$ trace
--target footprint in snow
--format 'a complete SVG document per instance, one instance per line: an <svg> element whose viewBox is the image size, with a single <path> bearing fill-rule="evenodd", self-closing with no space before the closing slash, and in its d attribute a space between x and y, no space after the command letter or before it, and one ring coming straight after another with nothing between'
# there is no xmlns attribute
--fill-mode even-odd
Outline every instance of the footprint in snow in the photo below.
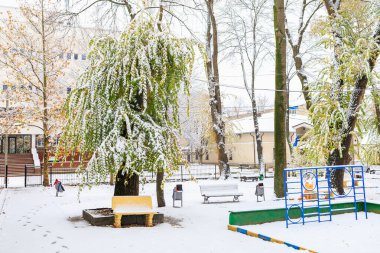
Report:
<svg viewBox="0 0 380 253"><path fill-rule="evenodd" d="M36 229L32 229L31 231L36 231Z"/></svg>
<svg viewBox="0 0 380 253"><path fill-rule="evenodd" d="M58 242L54 241L50 244L56 244Z"/></svg>
<svg viewBox="0 0 380 253"><path fill-rule="evenodd" d="M59 239L65 239L63 237L59 236L56 237Z"/></svg>
<svg viewBox="0 0 380 253"><path fill-rule="evenodd" d="M62 245L62 248L69 249L66 245Z"/></svg>
<svg viewBox="0 0 380 253"><path fill-rule="evenodd" d="M46 233L51 233L51 231L47 230Z"/></svg>
<svg viewBox="0 0 380 253"><path fill-rule="evenodd" d="M43 237L47 237L47 234L44 234Z"/></svg>

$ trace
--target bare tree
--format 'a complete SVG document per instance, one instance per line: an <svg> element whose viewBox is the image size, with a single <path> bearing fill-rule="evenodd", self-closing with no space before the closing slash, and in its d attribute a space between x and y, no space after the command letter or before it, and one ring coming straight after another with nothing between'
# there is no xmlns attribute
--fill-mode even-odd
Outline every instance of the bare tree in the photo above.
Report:
<svg viewBox="0 0 380 253"><path fill-rule="evenodd" d="M208 81L208 85L210 100L210 106L214 132L215 132L218 152L218 160L220 173L226 178L228 178L230 174L225 144L225 124L222 111L222 103L220 91L219 78L218 45L218 31L216 17L214 10L214 0L205 0L207 8L207 18L206 41L206 53L207 57L206 62L206 69Z"/></svg>
<svg viewBox="0 0 380 253"><path fill-rule="evenodd" d="M188 143L191 153L195 152L198 156L201 163L203 162L203 158L209 150L209 145L213 138L213 131L212 122L209 104L209 96L207 90L193 90L190 94L190 101L189 108L187 114L187 108L182 108L181 122L182 134Z"/></svg>
<svg viewBox="0 0 380 253"><path fill-rule="evenodd" d="M60 124L59 119L59 111L63 102L64 96L61 94L67 90L65 84L60 83L59 79L63 74L62 70L67 64L63 59L63 53L65 50L62 42L63 38L66 34L66 28L61 22L61 16L58 8L55 2L47 0L39 0L33 5L26 4L21 7L16 20L9 12L7 22L3 23L1 37L0 48L5 54L0 59L0 63L5 69L8 75L8 82L12 88L13 95L18 97L15 101L22 102L28 105L24 109L22 114L17 115L17 119L12 120L25 124L29 124L37 121L43 125L34 125L42 130L44 143L43 160L43 186L49 186L48 166L50 141Z"/></svg>
<svg viewBox="0 0 380 253"><path fill-rule="evenodd" d="M258 112L258 108L255 89L257 75L263 62L268 54L268 35L266 31L265 20L269 17L268 8L268 0L237 0L229 2L227 5L225 10L227 18L227 31L229 35L227 39L231 44L232 54L237 55L239 58L244 84L251 103L254 129L255 129L255 134L256 148L260 170L260 174L263 175L265 167L263 156L262 137L259 129Z"/></svg>
<svg viewBox="0 0 380 253"><path fill-rule="evenodd" d="M312 19L316 13L323 5L319 0L302 0L300 15L298 18L299 22L297 29L296 36L292 36L292 32L289 27L290 27L287 19L285 16L285 29L288 41L292 51L292 56L294 63L296 71L297 76L300 80L307 109L309 109L312 103L311 99L311 95L309 93L309 83L307 75L304 69L305 67L304 61L302 57L303 55L301 48L302 47L305 33ZM287 0L286 5L288 7L289 1Z"/></svg>

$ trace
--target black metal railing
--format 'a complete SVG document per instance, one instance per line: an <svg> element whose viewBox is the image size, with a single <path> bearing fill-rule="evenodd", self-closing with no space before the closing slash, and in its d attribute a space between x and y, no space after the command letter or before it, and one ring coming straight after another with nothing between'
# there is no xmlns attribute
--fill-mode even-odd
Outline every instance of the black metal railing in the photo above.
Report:
<svg viewBox="0 0 380 253"><path fill-rule="evenodd" d="M15 187L21 187L38 186L43 184L43 169L32 164L12 164L12 166L0 166L0 188ZM220 175L219 166L216 164L190 164L186 165L181 165L178 170L166 175L165 176L166 181L185 181L194 180L219 179ZM77 173L76 168L55 167L49 164L48 171L49 180L51 185L57 180L61 181L65 185L75 185L89 182L106 183L110 183L110 175L105 178L95 175L91 175L87 172L81 173ZM259 164L230 164L230 173L232 178L240 178L245 173L259 173ZM143 171L140 179L146 182L154 182L156 179L156 175L153 171ZM274 173L273 164L265 164L265 177L273 177Z"/></svg>

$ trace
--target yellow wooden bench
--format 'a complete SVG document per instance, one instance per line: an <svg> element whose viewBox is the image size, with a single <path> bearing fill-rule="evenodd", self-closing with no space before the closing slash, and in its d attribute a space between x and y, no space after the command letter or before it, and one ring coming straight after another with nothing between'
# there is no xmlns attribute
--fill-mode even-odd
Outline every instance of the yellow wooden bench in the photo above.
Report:
<svg viewBox="0 0 380 253"><path fill-rule="evenodd" d="M114 215L114 227L119 228L121 227L121 219L122 215L145 215L146 219L145 225L148 227L153 227L153 217L157 212L153 211L152 204L152 200L151 196L114 196L112 199L112 207Z"/></svg>

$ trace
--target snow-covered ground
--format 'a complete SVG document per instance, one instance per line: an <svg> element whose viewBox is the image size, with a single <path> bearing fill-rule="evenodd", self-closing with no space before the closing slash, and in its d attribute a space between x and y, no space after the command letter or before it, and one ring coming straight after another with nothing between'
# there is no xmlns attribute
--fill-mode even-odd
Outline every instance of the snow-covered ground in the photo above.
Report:
<svg viewBox="0 0 380 253"><path fill-rule="evenodd" d="M56 197L54 188L37 187L0 189L0 252L22 253L27 252L90 252L94 253L101 252L167 252L243 252L294 252L294 250L283 245L267 242L227 230L228 218L228 211L261 209L284 206L284 201L273 199L273 179L264 179L267 201L257 203L254 194L255 183L234 181L239 184L239 190L244 193L239 202L230 202L233 197L210 199L211 204L203 204L203 199L200 194L198 182L183 182L183 190L184 204L183 208L173 208L171 198L172 190L176 183L166 183L165 188L167 207L155 209L165 214L165 222L152 228L140 227L120 228L91 226L81 218L82 210L89 208L110 207L113 190L111 186L103 185L83 190L78 198L78 187L66 186L66 190L61 197ZM380 241L376 240L379 234L380 215L370 214L367 221L360 216L357 222L352 214L334 216L333 222L313 223L285 228L285 222L278 222L246 227L252 231L322 252L376 252L380 245ZM368 200L375 201L380 200L379 188L368 188ZM155 184L148 184L143 187L141 195L152 195L155 201ZM367 179L367 185L373 187L380 184L380 179ZM199 183L215 183L215 181L200 181ZM330 251L328 247L335 249Z"/></svg>
<svg viewBox="0 0 380 253"><path fill-rule="evenodd" d="M351 213L333 216L333 221L329 222L313 223L307 223L304 225L290 225L288 229L284 226L284 222L273 222L260 225L241 226L250 231L263 234L270 237L288 242L307 249L319 252L356 252L375 253L379 252L380 244L379 238L380 232L380 214L368 213L367 221L363 212L358 214L358 220L355 220L355 214Z"/></svg>

